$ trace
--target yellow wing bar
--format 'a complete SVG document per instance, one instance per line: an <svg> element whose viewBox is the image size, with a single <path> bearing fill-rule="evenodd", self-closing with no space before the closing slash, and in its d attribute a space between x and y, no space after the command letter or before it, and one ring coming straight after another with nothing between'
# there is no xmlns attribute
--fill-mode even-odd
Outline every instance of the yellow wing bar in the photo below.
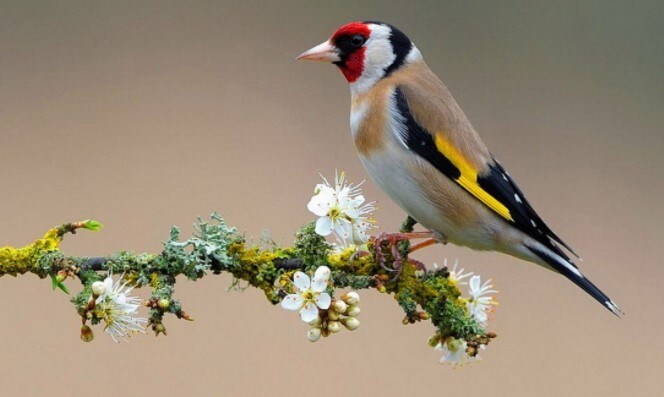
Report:
<svg viewBox="0 0 664 397"><path fill-rule="evenodd" d="M477 179L478 175L477 171L467 160L442 134L438 133L435 137L435 142L437 150L442 154L459 170L461 175L455 180L458 184L502 217L510 221L514 221L508 208L503 204L483 189L478 183Z"/></svg>

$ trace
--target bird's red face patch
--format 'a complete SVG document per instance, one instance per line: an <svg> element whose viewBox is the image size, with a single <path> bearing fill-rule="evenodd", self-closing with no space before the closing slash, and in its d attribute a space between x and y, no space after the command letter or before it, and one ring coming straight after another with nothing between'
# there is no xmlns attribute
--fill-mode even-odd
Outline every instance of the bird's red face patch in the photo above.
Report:
<svg viewBox="0 0 664 397"><path fill-rule="evenodd" d="M363 47L349 55L344 64L338 65L342 73L345 77L349 83L355 82L361 75L364 69L365 52L365 48Z"/></svg>
<svg viewBox="0 0 664 397"><path fill-rule="evenodd" d="M341 60L336 63L349 83L355 82L361 75L364 69L365 55L366 48L362 45L369 38L371 31L367 24L360 22L351 22L339 28L332 36L330 40L338 49ZM360 37L362 38L360 43Z"/></svg>

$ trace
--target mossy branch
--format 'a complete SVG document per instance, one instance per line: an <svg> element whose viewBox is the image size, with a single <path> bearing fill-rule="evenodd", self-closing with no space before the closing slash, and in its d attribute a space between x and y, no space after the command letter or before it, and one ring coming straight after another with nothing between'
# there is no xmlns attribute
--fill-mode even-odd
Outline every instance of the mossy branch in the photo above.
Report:
<svg viewBox="0 0 664 397"><path fill-rule="evenodd" d="M300 271L311 274L319 267L326 266L332 271L327 291L332 297L336 288L374 289L387 295L392 295L405 312L404 325L429 319L437 329L430 343L434 345L451 337L468 342L468 354L474 356L479 345L486 345L495 334L486 332L469 313L458 287L445 267L429 271L420 263L408 258L408 242L394 236L381 236L371 239L364 251L354 248L336 249L314 231L314 224L307 224L296 234L294 244L289 247L280 247L272 242L251 245L235 228L228 226L216 212L208 220L198 219L191 237L182 241L178 227L173 227L161 253L152 254L123 251L104 257L74 257L65 255L60 249L62 238L68 233L75 233L79 229L99 230L102 225L94 221L87 221L65 224L50 230L40 239L25 247L20 248L6 247L0 248L0 276L32 273L41 278L52 277L53 286L66 291L65 281L70 278L78 278L84 289L72 299L84 325L83 340L89 330L85 322L98 323L104 319L90 308L94 306L93 282L102 280L109 273L122 276L127 285L134 287L151 287L152 293L146 304L150 311L148 324L156 334L167 333L162 320L167 313L182 319L192 320L173 295L176 279L181 275L193 281L212 274L230 273L234 277L233 287L243 284L262 290L270 303L277 304L293 289L291 280L295 272ZM404 228L412 230L415 222L410 219L404 223Z"/></svg>

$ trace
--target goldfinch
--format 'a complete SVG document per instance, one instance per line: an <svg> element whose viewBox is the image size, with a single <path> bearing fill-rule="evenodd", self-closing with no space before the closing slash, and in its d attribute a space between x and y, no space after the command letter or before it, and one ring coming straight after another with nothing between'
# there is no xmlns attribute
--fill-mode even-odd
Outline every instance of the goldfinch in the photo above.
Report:
<svg viewBox="0 0 664 397"><path fill-rule="evenodd" d="M350 126L355 145L361 160L372 180L413 219L429 230L436 241L483 250L498 251L542 266L565 276L618 316L623 313L616 304L583 275L561 246L577 257L573 250L556 235L536 213L514 181L488 150L460 107L442 82L426 65L419 50L405 34L389 24L372 21L351 22L341 27L326 41L301 54L297 59L328 62L336 65L349 83L351 98Z"/></svg>

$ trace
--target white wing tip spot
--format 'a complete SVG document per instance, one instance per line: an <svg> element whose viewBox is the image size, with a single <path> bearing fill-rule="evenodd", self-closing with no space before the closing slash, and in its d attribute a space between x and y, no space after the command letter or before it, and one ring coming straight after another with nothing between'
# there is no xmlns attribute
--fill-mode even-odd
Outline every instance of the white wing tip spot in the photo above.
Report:
<svg viewBox="0 0 664 397"><path fill-rule="evenodd" d="M611 301L606 301L605 303L606 307L610 310L616 315L620 317L624 315L625 314L616 304Z"/></svg>
<svg viewBox="0 0 664 397"><path fill-rule="evenodd" d="M516 201L521 204L522 202L522 201L519 195L517 194L519 193L515 193L514 196Z"/></svg>

